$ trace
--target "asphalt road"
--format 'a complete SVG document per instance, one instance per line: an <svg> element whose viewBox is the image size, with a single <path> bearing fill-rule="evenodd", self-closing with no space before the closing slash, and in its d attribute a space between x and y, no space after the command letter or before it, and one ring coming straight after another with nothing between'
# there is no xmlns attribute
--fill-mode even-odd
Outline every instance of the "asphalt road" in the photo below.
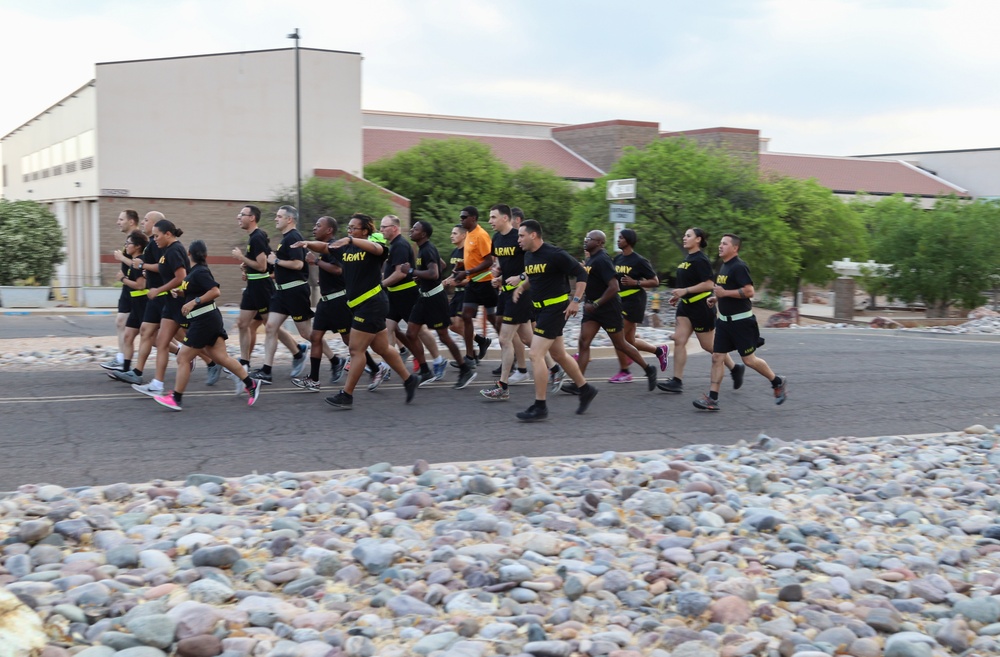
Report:
<svg viewBox="0 0 1000 657"><path fill-rule="evenodd" d="M353 411L339 411L323 403L323 396L299 391L283 380L264 390L256 408L247 408L244 397L233 397L227 378L211 389L203 385L204 370L196 371L181 413L174 413L106 377L102 371L0 372L0 492L27 483L49 482L69 486L180 479L195 471L234 477L252 472L303 471L361 467L382 461L407 465L420 458L433 462L659 449L702 443L730 444L762 433L787 440L955 431L977 423L992 427L1000 421L1000 403L996 390L996 366L1000 361L1000 338L843 330L768 330L762 355L778 373L789 377L789 399L776 407L767 382L749 370L743 390L734 392L724 383L720 412L695 411L690 402L707 388L709 360L703 353L689 358L684 395L645 391L645 384L611 385L605 381L615 368L610 360L596 361L590 369L601 391L587 415L575 416L576 399L564 394L550 395L550 421L536 424L519 424L513 414L531 404L533 390L526 384L514 386L510 403L485 402L476 392L490 383L488 372L496 364L487 360L477 381L464 391L453 391L454 369L445 381L419 391L413 404L405 406L400 383L394 379L372 394L359 385Z"/></svg>

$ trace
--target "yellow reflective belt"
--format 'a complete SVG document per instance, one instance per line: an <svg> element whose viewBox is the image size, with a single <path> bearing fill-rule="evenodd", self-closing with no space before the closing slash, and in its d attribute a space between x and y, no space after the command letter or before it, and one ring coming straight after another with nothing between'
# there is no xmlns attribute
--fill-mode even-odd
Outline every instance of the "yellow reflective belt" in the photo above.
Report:
<svg viewBox="0 0 1000 657"><path fill-rule="evenodd" d="M265 272L261 273L247 273L247 280L259 280L269 278L270 274Z"/></svg>
<svg viewBox="0 0 1000 657"><path fill-rule="evenodd" d="M347 304L350 308L353 308L381 292L381 283L370 290L357 297L354 299L348 301Z"/></svg>
<svg viewBox="0 0 1000 657"><path fill-rule="evenodd" d="M276 288L281 291L297 287L308 283L304 280L297 280L292 282L281 284L276 285Z"/></svg>
<svg viewBox="0 0 1000 657"><path fill-rule="evenodd" d="M618 293L620 298L628 297L641 291L641 288L630 288L632 289L623 290Z"/></svg>
<svg viewBox="0 0 1000 657"><path fill-rule="evenodd" d="M140 290L131 290L130 292L130 296L133 297L137 297L146 296L146 295L148 291L147 289L144 289Z"/></svg>
<svg viewBox="0 0 1000 657"><path fill-rule="evenodd" d="M727 321L736 321L753 317L753 310L748 311L734 315L728 316L720 314L718 316L720 320Z"/></svg>
<svg viewBox="0 0 1000 657"><path fill-rule="evenodd" d="M533 302L533 306L537 308L547 307L548 306L557 304L569 300L569 295L567 294L560 295L562 296L547 299L541 302Z"/></svg>
<svg viewBox="0 0 1000 657"><path fill-rule="evenodd" d="M502 291L511 291L515 289L520 286L523 282L524 281L519 281L517 284L513 285L507 285L505 284L501 286Z"/></svg>
<svg viewBox="0 0 1000 657"><path fill-rule="evenodd" d="M701 300L711 295L711 291L707 291L700 294L694 296L689 299L686 298L682 299L684 303L693 303Z"/></svg>
<svg viewBox="0 0 1000 657"><path fill-rule="evenodd" d="M411 288L416 286L418 284L412 280L386 289L390 292L396 292Z"/></svg>
<svg viewBox="0 0 1000 657"><path fill-rule="evenodd" d="M166 295L170 292L168 291L164 291L159 293L158 292L157 297L158 297Z"/></svg>
<svg viewBox="0 0 1000 657"><path fill-rule="evenodd" d="M473 278L472 279L473 282L481 282L487 277L491 276L490 272L488 271L487 271L480 274Z"/></svg>

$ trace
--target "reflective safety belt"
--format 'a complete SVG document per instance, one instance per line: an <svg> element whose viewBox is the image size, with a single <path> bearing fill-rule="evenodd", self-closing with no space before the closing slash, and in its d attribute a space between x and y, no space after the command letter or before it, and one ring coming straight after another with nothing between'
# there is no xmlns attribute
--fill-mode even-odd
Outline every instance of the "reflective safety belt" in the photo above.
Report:
<svg viewBox="0 0 1000 657"><path fill-rule="evenodd" d="M618 295L621 299L632 295L637 293L641 291L641 288L630 288L630 289L619 291Z"/></svg>
<svg viewBox="0 0 1000 657"><path fill-rule="evenodd" d="M505 284L501 286L502 291L508 291L508 292L513 290L520 286L523 282L524 281L519 281L517 284L513 285L507 285Z"/></svg>
<svg viewBox="0 0 1000 657"><path fill-rule="evenodd" d="M141 290L131 290L130 292L130 296L133 297L137 297L146 296L148 291L148 289L143 289Z"/></svg>
<svg viewBox="0 0 1000 657"><path fill-rule="evenodd" d="M720 314L717 317L723 321L736 321L753 317L753 310L740 313L735 315L727 316Z"/></svg>
<svg viewBox="0 0 1000 657"><path fill-rule="evenodd" d="M417 285L416 281L410 280L412 281L405 282L395 286L389 287L386 289L390 292L396 292L408 289L416 286Z"/></svg>
<svg viewBox="0 0 1000 657"><path fill-rule="evenodd" d="M695 295L689 299L687 298L682 298L683 302L688 304L697 302L711 295L711 291L707 291L700 294Z"/></svg>
<svg viewBox="0 0 1000 657"><path fill-rule="evenodd" d="M346 290L339 290L341 291L334 292L327 295L321 296L319 300L322 301L329 301L346 295Z"/></svg>
<svg viewBox="0 0 1000 657"><path fill-rule="evenodd" d="M420 295L424 297L430 297L435 295L444 291L444 288L442 284L439 285L430 290L425 292L423 291L420 292Z"/></svg>
<svg viewBox="0 0 1000 657"><path fill-rule="evenodd" d="M488 271L483 272L472 278L472 282L480 282L484 280L492 274Z"/></svg>
<svg viewBox="0 0 1000 657"><path fill-rule="evenodd" d="M381 283L370 290L353 299L348 301L347 304L350 308L354 308L365 301L378 294L382 288Z"/></svg>
<svg viewBox="0 0 1000 657"><path fill-rule="evenodd" d="M270 277L270 274L263 272L257 273L247 273L247 280L260 280L265 279Z"/></svg>
<svg viewBox="0 0 1000 657"><path fill-rule="evenodd" d="M210 304L196 309L189 313L185 316L188 320L196 317L207 313L216 309L217 307L214 302Z"/></svg>
<svg viewBox="0 0 1000 657"><path fill-rule="evenodd" d="M541 302L533 302L533 306L537 308L547 307L548 306L557 304L569 300L569 295L567 294L560 295L562 296L546 299Z"/></svg>
<svg viewBox="0 0 1000 657"><path fill-rule="evenodd" d="M298 280L288 283L275 285L278 290L285 290L297 287L302 285L306 285L308 281L302 280Z"/></svg>
<svg viewBox="0 0 1000 657"><path fill-rule="evenodd" d="M168 292L170 291L163 291L159 293L158 292L157 297L164 296L170 293Z"/></svg>

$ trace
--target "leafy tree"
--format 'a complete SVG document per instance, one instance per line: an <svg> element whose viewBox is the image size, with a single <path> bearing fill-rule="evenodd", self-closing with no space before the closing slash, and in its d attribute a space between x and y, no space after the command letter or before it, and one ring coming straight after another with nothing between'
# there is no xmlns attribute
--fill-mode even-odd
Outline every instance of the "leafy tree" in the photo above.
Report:
<svg viewBox="0 0 1000 657"><path fill-rule="evenodd" d="M838 276L829 266L833 261L845 258L862 259L867 257L867 233L862 218L827 188L820 185L814 180L802 180L785 177L774 177L764 188L770 199L772 211L790 229L800 253L793 288L795 299L802 283L824 285Z"/></svg>
<svg viewBox="0 0 1000 657"><path fill-rule="evenodd" d="M501 196L501 200L509 205L519 207L524 211L527 218L537 220L542 224L545 240L565 248L572 245L569 223L572 214L575 191L574 185L549 170L533 164L529 164L511 173L508 191Z"/></svg>
<svg viewBox="0 0 1000 657"><path fill-rule="evenodd" d="M919 300L925 304L928 317L946 317L949 306L956 305L968 310L985 302L982 292L993 287L1000 272L1000 203L993 201L963 202L953 196L939 199L933 209L923 209L920 204L897 195L861 209L873 232L872 254L877 261L890 265L885 281L890 294L909 303Z"/></svg>
<svg viewBox="0 0 1000 657"><path fill-rule="evenodd" d="M64 260L65 255L62 251L64 243L63 232L55 216L43 205L33 201L11 201L0 198L0 285L32 284L50 285L55 266Z"/></svg>
<svg viewBox="0 0 1000 657"><path fill-rule="evenodd" d="M326 215L333 216L343 225L347 217L357 212L365 213L378 219L393 212L393 207L384 191L373 185L364 181L350 181L343 179L312 177L302 185L302 208L299 209L304 231L310 228L316 218ZM296 190L293 186L280 190L275 201L275 209L281 205L296 205Z"/></svg>

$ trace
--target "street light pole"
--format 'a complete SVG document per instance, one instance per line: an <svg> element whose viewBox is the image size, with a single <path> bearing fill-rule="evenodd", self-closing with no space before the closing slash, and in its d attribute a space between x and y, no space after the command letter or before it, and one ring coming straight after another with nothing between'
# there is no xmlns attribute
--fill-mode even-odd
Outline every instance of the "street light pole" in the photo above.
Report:
<svg viewBox="0 0 1000 657"><path fill-rule="evenodd" d="M295 97L296 119L296 207L298 214L297 227L301 230L302 222L302 206L301 185L302 181L301 166L301 113L300 90L300 68L299 45L300 37L299 30L297 27L294 32L287 35L287 38L293 39L295 43Z"/></svg>

